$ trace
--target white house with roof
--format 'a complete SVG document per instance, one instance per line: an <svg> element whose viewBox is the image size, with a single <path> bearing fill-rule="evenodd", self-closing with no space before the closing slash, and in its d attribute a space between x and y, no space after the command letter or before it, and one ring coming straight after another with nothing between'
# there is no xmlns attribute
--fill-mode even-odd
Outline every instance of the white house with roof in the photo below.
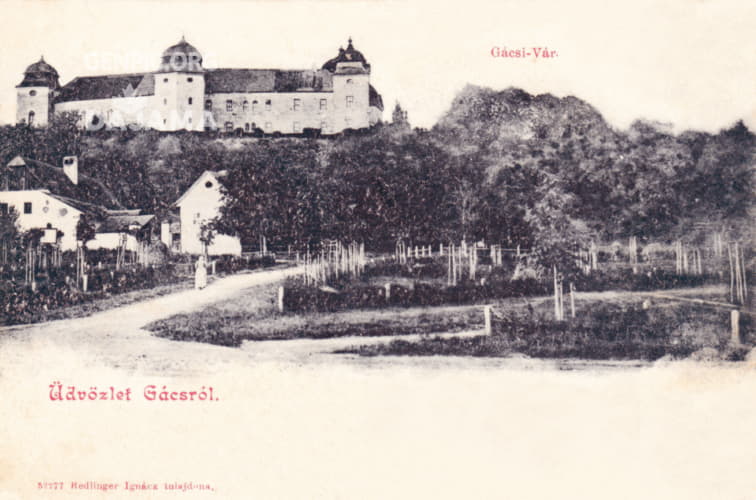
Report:
<svg viewBox="0 0 756 500"><path fill-rule="evenodd" d="M61 168L32 159L16 156L0 171L0 214L8 213L12 209L18 214L17 225L21 231L36 229L53 229L63 233L58 243L63 251L73 250L77 247L76 228L81 217L86 216L95 228L95 239L86 244L89 249L105 248L116 249L126 240L128 250L136 247L136 236L145 237L148 226L153 219L153 215L140 215L140 210L125 210L101 182L79 173L77 157L65 157Z"/></svg>
<svg viewBox="0 0 756 500"><path fill-rule="evenodd" d="M178 208L180 227L180 252L191 254L199 254L203 252L204 247L201 237L202 226L218 216L223 202L223 195L221 191L221 181L226 175L227 171L205 171L199 177L173 205ZM240 255L242 251L240 239L235 236L220 234L215 234L207 250L208 255ZM172 248L172 241L165 241L170 232L164 227L162 233L163 242ZM167 220L163 225L171 224Z"/></svg>

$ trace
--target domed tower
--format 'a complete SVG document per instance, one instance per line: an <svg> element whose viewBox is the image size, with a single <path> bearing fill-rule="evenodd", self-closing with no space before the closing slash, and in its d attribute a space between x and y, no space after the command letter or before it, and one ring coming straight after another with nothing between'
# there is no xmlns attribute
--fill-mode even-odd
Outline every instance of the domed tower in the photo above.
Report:
<svg viewBox="0 0 756 500"><path fill-rule="evenodd" d="M335 132L347 129L356 129L365 128L371 125L370 114L370 65L362 53L354 48L352 40L349 37L347 49L340 48L338 55L324 64L322 68L332 73L333 91L333 128Z"/></svg>
<svg viewBox="0 0 756 500"><path fill-rule="evenodd" d="M27 67L22 81L17 87L17 123L41 127L47 126L51 117L53 100L59 89L59 76L56 70L41 57L39 61Z"/></svg>
<svg viewBox="0 0 756 500"><path fill-rule="evenodd" d="M181 41L165 50L162 55L159 70L154 76L155 80L154 109L160 117L160 122L153 125L159 130L172 131L184 129L204 131L204 105L205 87L204 70L202 66L202 57L199 51L182 37Z"/></svg>

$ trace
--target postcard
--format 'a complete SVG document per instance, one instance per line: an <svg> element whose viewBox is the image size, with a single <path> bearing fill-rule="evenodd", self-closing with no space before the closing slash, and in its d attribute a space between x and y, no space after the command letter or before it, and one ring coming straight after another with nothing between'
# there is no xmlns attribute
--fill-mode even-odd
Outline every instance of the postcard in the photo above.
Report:
<svg viewBox="0 0 756 500"><path fill-rule="evenodd" d="M88 1L3 1L0 53L0 499L711 499L744 500L756 496L754 243L756 139L756 4L744 0L536 1L317 0L204 2L177 0Z"/></svg>

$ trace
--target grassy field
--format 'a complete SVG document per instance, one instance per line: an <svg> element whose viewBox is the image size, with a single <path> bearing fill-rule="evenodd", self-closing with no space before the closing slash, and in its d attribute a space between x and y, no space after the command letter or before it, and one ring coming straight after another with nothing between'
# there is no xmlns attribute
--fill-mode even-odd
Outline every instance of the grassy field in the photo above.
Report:
<svg viewBox="0 0 756 500"><path fill-rule="evenodd" d="M196 341L228 346L239 346L244 340L281 340L301 338L328 338L346 336L376 336L464 331L483 327L482 307L478 306L456 306L432 308L396 308L377 310L354 310L332 313L281 314L276 311L274 306L277 289L275 285L253 287L232 300L218 303L195 312L178 315L149 324L145 327L161 337L184 341Z"/></svg>

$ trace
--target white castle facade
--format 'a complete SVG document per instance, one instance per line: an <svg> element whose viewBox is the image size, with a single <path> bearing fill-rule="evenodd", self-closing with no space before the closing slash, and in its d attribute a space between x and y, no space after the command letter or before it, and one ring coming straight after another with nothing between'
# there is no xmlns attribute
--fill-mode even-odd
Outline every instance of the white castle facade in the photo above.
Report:
<svg viewBox="0 0 756 500"><path fill-rule="evenodd" d="M80 113L82 126L90 128L149 128L165 131L191 130L196 131L214 130L255 134L298 134L315 131L321 134L334 134L349 129L364 129L380 122L383 109L382 98L370 83L370 66L362 53L355 49L350 38L347 48L315 70L241 69L207 69L202 66L202 56L196 48L183 39L164 51L158 71L147 73L78 77L60 87L58 71L42 59L26 68L23 80L17 87L17 123L42 127L49 125L53 115L65 112Z"/></svg>

